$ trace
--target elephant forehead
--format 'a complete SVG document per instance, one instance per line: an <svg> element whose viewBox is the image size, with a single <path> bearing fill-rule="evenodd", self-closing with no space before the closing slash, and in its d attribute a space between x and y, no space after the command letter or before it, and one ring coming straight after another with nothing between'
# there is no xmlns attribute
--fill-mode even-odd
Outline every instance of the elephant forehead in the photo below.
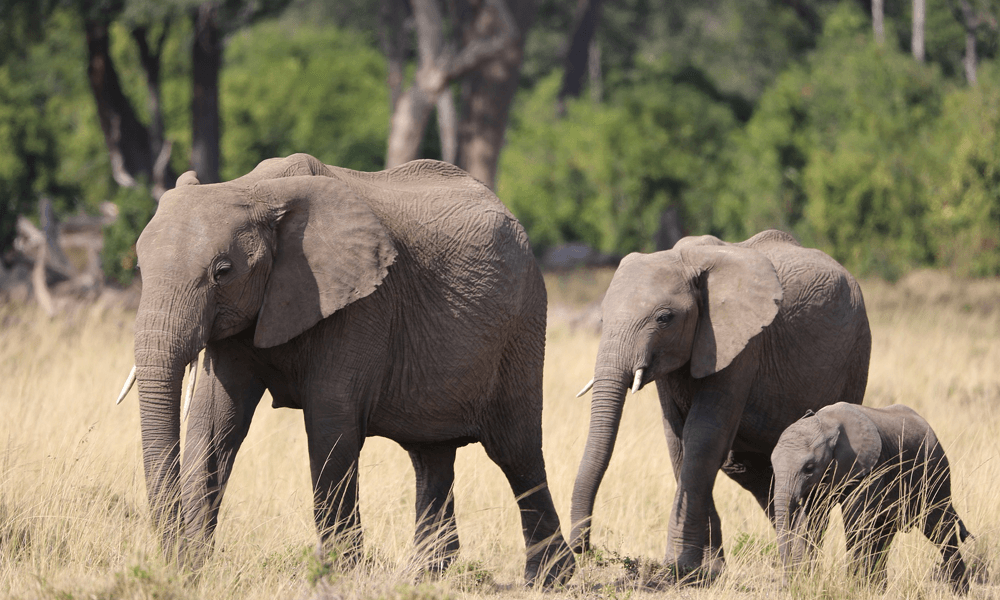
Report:
<svg viewBox="0 0 1000 600"><path fill-rule="evenodd" d="M203 267L218 254L226 250L244 223L235 219L236 213L224 214L215 213L207 214L195 204L179 199L160 204L154 216L141 234L136 246L141 269L148 271L161 265Z"/></svg>
<svg viewBox="0 0 1000 600"><path fill-rule="evenodd" d="M653 309L659 306L673 306L681 308L694 302L691 279L682 263L678 260L670 260L671 256L659 257L665 253L658 253L653 255L631 255L621 265L614 275L605 298L604 307L613 310L617 308L629 310Z"/></svg>
<svg viewBox="0 0 1000 600"><path fill-rule="evenodd" d="M799 450L803 451L810 450L819 446L823 438L823 433L821 428L815 417L801 420L792 424L782 433L777 444L776 449L781 449L785 451L795 450Z"/></svg>

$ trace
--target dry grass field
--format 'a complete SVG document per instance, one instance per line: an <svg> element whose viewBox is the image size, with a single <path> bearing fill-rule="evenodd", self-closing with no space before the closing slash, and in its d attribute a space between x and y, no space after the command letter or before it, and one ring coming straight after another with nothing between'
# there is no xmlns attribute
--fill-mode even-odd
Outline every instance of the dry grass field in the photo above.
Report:
<svg viewBox="0 0 1000 600"><path fill-rule="evenodd" d="M642 576L662 556L674 486L653 385L627 401L617 448L596 504L594 541L600 548L565 589L546 594L522 588L523 548L516 505L506 481L478 445L459 449L455 495L463 550L457 565L439 579L419 580L412 566L413 476L407 455L390 441L371 437L363 450L360 471L366 554L358 569L328 574L310 558L314 542L305 436L299 411L271 409L268 397L262 400L224 501L213 557L198 574L186 573L163 561L148 520L141 463L136 392L117 408L113 402L132 363L132 313L108 306L83 307L50 320L33 308L0 306L0 598L176 599L383 598L390 600L435 600L447 598L784 598L950 598L948 586L933 580L936 550L914 531L898 538L891 553L886 593L859 589L845 575L845 553L839 519L835 516L816 575L783 588L771 529L752 498L721 475L714 487L722 520L729 569L711 588L645 589ZM939 273L921 272L892 285L874 280L862 283L875 338L866 404L881 406L898 402L910 404L932 424L951 458L956 506L976 538L962 548L981 568L971 598L1000 598L1000 417L1000 282L957 281ZM590 397L573 397L591 376L598 338L586 320L572 317L607 286L609 271L548 277L552 309L545 373L544 447L553 496L568 534L570 495L587 430Z"/></svg>

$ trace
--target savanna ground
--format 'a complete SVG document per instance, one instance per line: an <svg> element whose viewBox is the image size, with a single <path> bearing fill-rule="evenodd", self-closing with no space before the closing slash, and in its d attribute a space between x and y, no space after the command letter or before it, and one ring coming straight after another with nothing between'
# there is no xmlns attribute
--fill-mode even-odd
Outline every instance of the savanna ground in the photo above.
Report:
<svg viewBox="0 0 1000 600"><path fill-rule="evenodd" d="M896 538L889 561L889 586L885 594L861 588L845 576L846 555L839 518L835 515L816 574L783 588L771 528L751 497L721 475L714 492L723 525L728 571L710 588L647 589L642 582L663 554L674 485L653 385L627 400L617 447L596 503L594 541L599 548L567 587L547 594L521 587L524 554L516 504L501 472L476 444L459 450L455 493L462 553L454 568L437 579L419 579L413 566L413 474L407 455L391 441L371 437L363 450L360 469L362 518L366 537L365 558L357 569L329 573L310 556L315 543L304 429L299 411L272 409L266 396L240 454L222 509L213 558L194 576L163 561L147 516L135 392L119 407L113 402L131 365L133 313L99 304L76 309L50 320L33 308L0 305L0 596L15 598L207 598L384 598L388 600L442 600L448 598L711 598L760 598L951 597L948 587L933 578L936 550L915 531ZM863 281L874 341L866 405L880 406L901 402L912 406L932 424L950 456L956 506L975 537L962 548L979 567L971 598L1000 598L1000 439L1000 281L963 281L924 271L896 283ZM591 376L599 335L572 318L607 287L609 270L548 277L552 307L545 370L544 446L551 489L567 535L571 490L587 431L590 400L573 396Z"/></svg>

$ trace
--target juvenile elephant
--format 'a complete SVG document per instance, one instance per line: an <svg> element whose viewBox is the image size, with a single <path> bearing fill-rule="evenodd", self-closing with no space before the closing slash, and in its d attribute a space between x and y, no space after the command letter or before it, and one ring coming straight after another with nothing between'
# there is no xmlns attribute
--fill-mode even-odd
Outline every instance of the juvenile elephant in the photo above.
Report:
<svg viewBox="0 0 1000 600"><path fill-rule="evenodd" d="M970 582L957 544L970 536L952 504L949 462L930 425L911 408L898 404L881 409L837 403L802 418L785 429L772 453L775 481L775 511L780 555L787 568L795 567L810 559L818 547L833 504L842 503L848 550L852 557L851 570L884 588L886 581L886 555L895 533L917 526L941 550L944 572L956 593L966 594Z"/></svg>
<svg viewBox="0 0 1000 600"><path fill-rule="evenodd" d="M669 522L666 561L680 577L709 578L723 566L720 522L711 493L719 468L751 493L771 517L771 453L782 431L806 411L841 401L861 403L867 382L871 337L861 292L853 277L833 259L818 250L802 248L790 235L770 229L740 243L730 244L711 236L682 238L671 251L626 256L614 276L602 304L603 328L596 362L595 377L581 393L593 388L589 433L572 496L573 548L579 552L589 547L589 529L597 491L612 454L627 389L637 391L652 380L656 382L677 490Z"/></svg>
<svg viewBox="0 0 1000 600"><path fill-rule="evenodd" d="M562 580L573 574L574 560L560 533L558 518L548 490L542 452L542 380L546 319L546 291L523 228L492 192L459 168L435 161L415 161L381 173L363 173L325 165L308 154L263 161L252 173L229 182L204 186L189 172L163 198L136 245L144 285L135 325L135 374L139 388L144 466L153 521L162 532L165 549L197 564L211 545L220 505L234 461L264 390L270 390L274 406L303 410L321 549L335 537L355 549L360 543L356 466L366 436L382 436L397 441L409 454L416 472L417 544L443 539L431 564L446 565L458 550L452 491L456 447L479 441L505 474L520 505L524 537L528 548L526 579ZM178 460L182 373L203 348L206 352L188 423L182 470Z"/></svg>

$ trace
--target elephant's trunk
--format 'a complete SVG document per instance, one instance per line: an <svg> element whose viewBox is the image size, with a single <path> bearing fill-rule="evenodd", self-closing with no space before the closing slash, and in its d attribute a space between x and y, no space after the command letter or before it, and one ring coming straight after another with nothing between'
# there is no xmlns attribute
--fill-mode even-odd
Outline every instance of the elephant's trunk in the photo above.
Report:
<svg viewBox="0 0 1000 600"><path fill-rule="evenodd" d="M775 524L777 532L778 549L780 558L783 564L787 568L795 567L801 563L805 557L805 550L804 511L805 507L801 506L796 495L790 493L780 482L776 487L774 500L775 514Z"/></svg>
<svg viewBox="0 0 1000 600"><path fill-rule="evenodd" d="M607 468L613 451L622 414L624 398L633 378L633 369L622 365L619 353L608 350L606 341L602 340L595 372L589 430L585 449L574 486L571 515L572 529L571 542L574 552L588 551L590 544L590 525L597 492Z"/></svg>
<svg viewBox="0 0 1000 600"><path fill-rule="evenodd" d="M184 368L201 348L193 337L201 337L202 327L183 328L178 324L193 322L188 320L179 320L166 309L149 306L154 303L143 297L136 320L135 349L136 376L139 393L143 458L147 492L154 527L161 533L164 553L172 557L180 550L177 546L180 524L180 464L179 460L181 387Z"/></svg>

